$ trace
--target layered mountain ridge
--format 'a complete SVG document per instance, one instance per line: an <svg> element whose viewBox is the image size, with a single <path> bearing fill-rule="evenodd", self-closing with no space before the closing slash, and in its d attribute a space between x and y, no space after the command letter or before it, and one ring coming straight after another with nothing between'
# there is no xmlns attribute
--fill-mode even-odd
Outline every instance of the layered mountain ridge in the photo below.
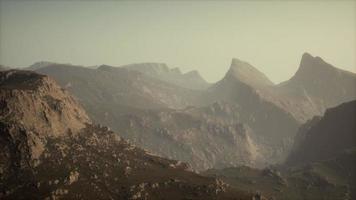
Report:
<svg viewBox="0 0 356 200"><path fill-rule="evenodd" d="M206 89L198 89L193 85L201 79L194 72L183 74L178 69L171 69L165 64L150 63L136 64L120 67L115 67L104 65L96 69L90 69L78 66L55 64L41 68L35 71L52 76L63 87L68 89L83 105L93 120L110 127L119 132L121 136L137 145L142 146L158 155L189 162L196 170L202 170L213 167L218 168L228 167L236 165L240 162L253 167L261 166L281 162L286 158L292 146L293 140L299 126L316 115L322 115L328 107L354 98L353 83L356 79L354 74L342 71L306 53L303 57L298 71L291 80L275 85L261 72L248 63L237 59L233 59L229 70L223 79L211 85ZM308 81L298 81L305 71L313 67L319 70L327 70L328 76L305 77ZM225 114L221 115L209 112L217 105L222 105ZM230 136L237 136L244 133L248 136L233 142ZM330 87L342 93L334 95L328 91ZM238 124L245 128L236 132L233 127ZM171 79L169 74L174 74L176 82ZM187 81L187 75L195 81ZM252 145L246 145L247 137ZM209 148L199 145L204 142ZM234 153L226 154L229 148ZM182 87L181 82L190 84ZM197 124L192 123L184 118L190 119ZM200 141L193 138L205 138ZM320 82L316 87L314 81ZM172 150L165 148L170 145ZM332 73L338 78L334 79ZM211 126L218 127L206 129Z"/></svg>

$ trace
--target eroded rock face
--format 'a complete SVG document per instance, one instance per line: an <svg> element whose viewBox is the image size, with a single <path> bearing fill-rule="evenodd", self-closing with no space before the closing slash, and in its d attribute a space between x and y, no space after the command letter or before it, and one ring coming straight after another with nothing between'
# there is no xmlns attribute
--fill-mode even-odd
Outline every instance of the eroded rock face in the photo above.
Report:
<svg viewBox="0 0 356 200"><path fill-rule="evenodd" d="M62 134L68 131L76 132L85 126L85 124L90 122L89 118L75 99L69 95L66 91L62 89L51 79L46 76L37 74L29 71L23 71L11 70L0 73L0 83L1 121L5 120L22 124L27 129L38 133L40 137L42 133L47 135L58 136L55 134Z"/></svg>
<svg viewBox="0 0 356 200"><path fill-rule="evenodd" d="M48 137L59 137L68 135L69 132L74 134L84 127L86 123L90 122L89 118L78 103L65 91L60 88L53 80L45 76L37 74L33 72L25 71L9 70L11 71L0 72L0 124L1 124L3 148L8 149L16 149L19 151L27 151L32 165L36 164L36 160L40 157L44 149ZM13 156L11 151L4 159L6 160Z"/></svg>

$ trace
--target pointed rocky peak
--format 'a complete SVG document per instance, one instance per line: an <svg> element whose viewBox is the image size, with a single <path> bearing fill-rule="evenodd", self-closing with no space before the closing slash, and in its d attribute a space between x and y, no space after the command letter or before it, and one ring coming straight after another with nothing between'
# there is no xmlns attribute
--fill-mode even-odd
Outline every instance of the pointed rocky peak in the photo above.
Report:
<svg viewBox="0 0 356 200"><path fill-rule="evenodd" d="M287 85L289 84L303 86L318 82L321 86L325 84L331 84L330 80L336 81L336 79L342 82L341 80L350 79L355 79L356 75L353 73L337 68L330 64L326 62L321 58L317 56L315 57L308 53L304 53L300 62L299 68L293 77L289 80L280 85Z"/></svg>
<svg viewBox="0 0 356 200"><path fill-rule="evenodd" d="M298 71L297 70L296 76L302 76L307 74L320 75L320 73L323 73L327 71L335 71L336 69L331 65L326 62L321 58L316 56L317 57L315 57L308 53L304 53L302 56L302 57Z"/></svg>
<svg viewBox="0 0 356 200"><path fill-rule="evenodd" d="M225 78L230 77L228 78L233 78L246 84L253 86L264 86L273 85L273 81L272 83L264 74L254 67L248 63L235 58L233 59L232 60L231 65L229 70L225 76Z"/></svg>

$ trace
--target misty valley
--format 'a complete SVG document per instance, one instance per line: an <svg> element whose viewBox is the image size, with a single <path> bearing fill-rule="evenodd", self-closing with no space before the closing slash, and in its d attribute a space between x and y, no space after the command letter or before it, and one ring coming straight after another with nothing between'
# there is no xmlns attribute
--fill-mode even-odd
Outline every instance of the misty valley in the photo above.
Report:
<svg viewBox="0 0 356 200"><path fill-rule="evenodd" d="M230 67L222 79L213 83L207 82L196 70L183 73L179 68L172 68L163 63L138 63L120 66L101 65L92 67L41 61L25 68L0 65L0 199L196 199L277 200L281 199L300 200L304 199L319 200L356 200L356 74L333 66L320 57L304 52L294 75L286 81L276 84L256 68L247 62L236 58L232 59Z"/></svg>

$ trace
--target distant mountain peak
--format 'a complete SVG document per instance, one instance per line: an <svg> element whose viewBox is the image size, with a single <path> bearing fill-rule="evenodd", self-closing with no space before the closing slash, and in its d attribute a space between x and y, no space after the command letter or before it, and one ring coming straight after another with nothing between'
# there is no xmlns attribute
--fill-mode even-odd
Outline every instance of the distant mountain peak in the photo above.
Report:
<svg viewBox="0 0 356 200"><path fill-rule="evenodd" d="M315 56L315 57L310 54L306 52L306 53L303 54L302 57L300 64L300 69L315 68L319 68L324 67L322 68L330 67L328 68L332 67L332 66L324 61L321 57Z"/></svg>
<svg viewBox="0 0 356 200"><path fill-rule="evenodd" d="M298 81L304 81L317 79L321 77L324 77L324 79L335 76L339 73L342 72L347 72L345 71L337 68L333 66L325 61L320 57L316 56L315 57L308 53L304 53L302 56L299 67L297 71L293 77L292 76L291 80Z"/></svg>
<svg viewBox="0 0 356 200"><path fill-rule="evenodd" d="M250 64L244 61L240 60L236 58L233 58L231 64L230 68L225 76L226 77L234 78L246 84L254 86L271 85L273 85L273 82L272 82L261 72Z"/></svg>

